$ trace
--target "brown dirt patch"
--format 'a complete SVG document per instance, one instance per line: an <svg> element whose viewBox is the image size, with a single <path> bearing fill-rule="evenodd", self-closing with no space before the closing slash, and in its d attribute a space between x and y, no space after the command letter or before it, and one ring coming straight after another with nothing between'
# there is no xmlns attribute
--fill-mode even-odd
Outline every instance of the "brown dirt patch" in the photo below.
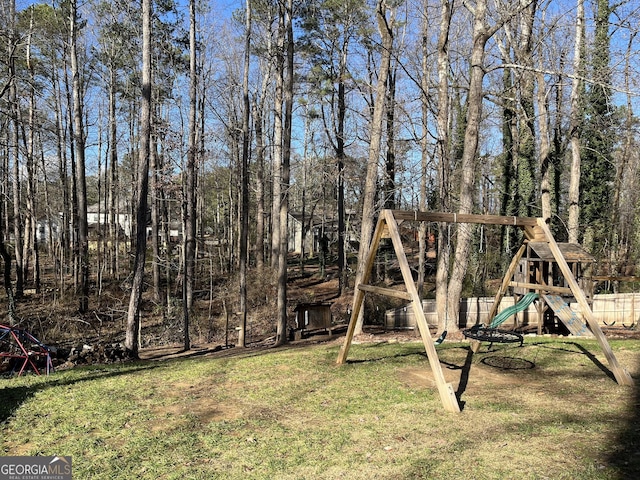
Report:
<svg viewBox="0 0 640 480"><path fill-rule="evenodd" d="M242 411L239 406L226 403L211 394L213 387L207 383L192 384L187 382L179 382L164 386L163 395L166 400L165 405L155 407L151 410L155 414L156 420L149 422L148 426L152 431L161 432L168 431L182 426L187 422L192 422L196 419L198 424L203 425L213 422L227 420L234 420L241 417Z"/></svg>
<svg viewBox="0 0 640 480"><path fill-rule="evenodd" d="M465 382L465 392L472 392L475 386L479 386L494 385L498 386L509 385L520 385L526 382L522 378L512 375L507 374L497 369L480 364L474 363L470 368L467 374L469 377L468 383ZM401 381L408 386L420 388L436 388L436 382L432 370L428 364L423 368L409 367L398 370L398 375ZM446 382L451 384L454 390L458 390L460 385L461 377L465 374L463 368L453 368L442 364L442 371Z"/></svg>

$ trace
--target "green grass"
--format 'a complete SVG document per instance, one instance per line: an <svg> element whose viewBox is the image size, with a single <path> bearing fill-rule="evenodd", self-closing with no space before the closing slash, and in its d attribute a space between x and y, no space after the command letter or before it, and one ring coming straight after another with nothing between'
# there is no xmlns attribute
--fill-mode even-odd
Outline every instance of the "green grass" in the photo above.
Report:
<svg viewBox="0 0 640 480"><path fill-rule="evenodd" d="M446 413L429 378L429 365L420 343L353 344L348 365L336 366L337 344L255 351L250 349L233 356L193 358L73 369L46 377L28 376L0 381L0 430L3 455L72 455L74 478L83 479L421 479L576 479L620 479L640 476L638 389L617 385L603 370L606 361L594 341L528 338L524 347L502 346L470 356L465 344L445 343L438 350L447 378L469 377L461 392L463 411L459 414ZM640 378L640 341L612 341L617 357L636 379Z"/></svg>

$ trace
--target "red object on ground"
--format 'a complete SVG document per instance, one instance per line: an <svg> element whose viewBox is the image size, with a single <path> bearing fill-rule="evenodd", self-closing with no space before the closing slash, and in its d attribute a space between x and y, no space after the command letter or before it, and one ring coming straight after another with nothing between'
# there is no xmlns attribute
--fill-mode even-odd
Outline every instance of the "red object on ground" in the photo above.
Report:
<svg viewBox="0 0 640 480"><path fill-rule="evenodd" d="M9 364L11 374L16 372L18 376L22 375L29 367L38 375L40 375L40 371L37 366L38 361L44 360L44 369L46 374L49 374L53 369L51 358L51 348L45 345L27 331L17 327L12 327L0 324L0 368L5 364Z"/></svg>

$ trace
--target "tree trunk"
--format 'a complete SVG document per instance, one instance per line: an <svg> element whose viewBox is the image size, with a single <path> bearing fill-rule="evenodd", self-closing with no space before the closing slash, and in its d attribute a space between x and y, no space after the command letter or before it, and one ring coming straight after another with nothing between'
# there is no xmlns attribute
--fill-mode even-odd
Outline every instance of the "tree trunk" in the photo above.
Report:
<svg viewBox="0 0 640 480"><path fill-rule="evenodd" d="M159 159L156 133L152 131L150 139L150 171L152 198L150 207L151 211L151 219L152 253L153 254L152 267L153 296L155 301L163 304L164 298L161 285L162 281L161 262L162 258L160 236L160 204L161 198L160 192L161 186L159 168Z"/></svg>
<svg viewBox="0 0 640 480"><path fill-rule="evenodd" d="M275 270L279 265L282 230L280 226L280 218L282 195L283 188L282 183L283 151L283 119L284 75L285 61L284 57L285 39L285 28L284 9L280 4L280 12L278 22L278 31L274 54L275 68L275 81L274 108L273 112L274 122L273 145L273 161L272 170L273 180L271 222L271 265Z"/></svg>
<svg viewBox="0 0 640 480"><path fill-rule="evenodd" d="M251 0L246 0L244 69L243 76L242 147L241 172L241 204L240 227L239 272L240 306L240 328L238 336L238 346L244 348L246 344L247 310L247 285L249 218L249 164L250 110L249 87L250 51L251 43Z"/></svg>
<svg viewBox="0 0 640 480"><path fill-rule="evenodd" d="M138 203L136 210L136 245L132 286L128 310L126 331L125 346L131 357L137 358L139 349L140 315L146 255L146 223L150 145L151 113L151 0L142 0L142 30L143 34L142 57L142 95L140 109L140 143L138 163L137 195Z"/></svg>
<svg viewBox="0 0 640 480"><path fill-rule="evenodd" d="M397 192L395 179L396 173L395 119L396 73L395 65L390 70L387 80L386 119L386 150L385 173L382 192L384 200L384 208L391 209L396 209L396 204L395 197Z"/></svg>
<svg viewBox="0 0 640 480"><path fill-rule="evenodd" d="M73 0L71 4L70 33L70 50L72 74L73 115L74 121L75 171L77 206L78 236L78 250L79 310L82 314L88 311L89 301L89 262L88 239L87 206L87 195L85 173L85 142L83 120L84 110L82 96L81 80L78 62L77 41L77 22L78 18L77 7L77 1Z"/></svg>
<svg viewBox="0 0 640 480"><path fill-rule="evenodd" d="M7 296L7 307L8 309L7 314L9 321L9 325L12 326L17 324L15 313L15 302L11 277L11 257L5 246L2 230L2 226L0 224L0 256L3 261L3 280L5 292Z"/></svg>
<svg viewBox="0 0 640 480"><path fill-rule="evenodd" d="M276 335L276 345L282 345L287 342L287 268L288 246L288 219L291 147L293 99L294 73L294 47L293 24L293 0L287 0L286 8L284 13L285 19L284 33L286 38L286 75L283 82L284 90L284 121L282 151L282 175L281 179L282 187L279 217L280 237L280 244L277 274L278 281L277 286L277 303L278 319Z"/></svg>
<svg viewBox="0 0 640 480"><path fill-rule="evenodd" d="M9 84L8 92L11 115L10 128L11 132L10 137L10 150L12 151L13 163L13 178L12 185L13 207L14 241L14 251L16 270L15 296L20 297L23 295L24 279L23 238L24 238L23 219L21 204L20 158L19 149L19 123L20 109L17 94L15 56L12 52L9 52L8 64ZM12 46L18 44L18 36L15 24L15 5L12 1L12 9L10 23L12 29L10 43Z"/></svg>
<svg viewBox="0 0 640 480"><path fill-rule="evenodd" d="M437 142L436 146L438 185L439 209L444 212L449 211L450 207L449 197L450 193L449 180L451 164L449 142L449 122L450 112L449 89L449 73L450 65L448 45L453 6L453 1L441 0L440 29L438 40L438 85L437 100L438 104L437 115ZM438 326L439 331L445 330L448 321L447 308L448 286L448 274L450 266L450 231L447 224L438 223L436 282L436 307L439 319L443 319Z"/></svg>
<svg viewBox="0 0 640 480"><path fill-rule="evenodd" d="M568 242L577 244L579 240L579 223L580 211L579 207L581 164L581 138L582 116L581 99L583 92L583 84L582 80L583 64L582 60L583 44L585 33L584 0L577 0L576 19L576 27L573 68L574 72L572 84L570 122L569 133L571 149L571 165L568 198Z"/></svg>
<svg viewBox="0 0 640 480"><path fill-rule="evenodd" d="M337 175L336 187L337 195L338 235L338 253L339 297L343 294L347 285L347 270L345 226L345 181L344 177L345 163L345 128L346 106L346 89L345 85L347 73L347 67L346 63L347 57L346 42L341 56L340 63L338 85L338 100L336 147Z"/></svg>
<svg viewBox="0 0 640 480"><path fill-rule="evenodd" d="M260 101L261 105L253 105L254 116L253 121L254 125L256 146L255 148L256 152L256 201L257 205L256 218L256 267L259 272L264 268L265 260L265 183L264 175L265 157L264 135L262 111L264 102Z"/></svg>
<svg viewBox="0 0 640 480"><path fill-rule="evenodd" d="M365 187L363 198L363 207L357 270L355 283L356 287L362 280L364 273L365 261L369 253L376 214L375 201L379 157L381 148L383 120L385 112L385 102L387 82L390 71L393 42L393 25L395 17L395 10L391 9L389 19L386 18L387 6L385 0L378 0L376 8L376 16L378 28L382 39L382 45L381 58L377 83L375 91L375 102L370 127L370 140ZM362 308L354 330L355 335L362 334L364 320Z"/></svg>
<svg viewBox="0 0 640 480"><path fill-rule="evenodd" d="M109 163L108 170L109 174L108 191L107 216L109 245L108 243L108 257L109 273L113 279L116 275L118 270L117 260L118 251L117 251L119 232L119 224L117 220L117 175L118 163L117 134L116 101L116 91L117 73L113 65L110 69L109 94L109 142Z"/></svg>
<svg viewBox="0 0 640 480"><path fill-rule="evenodd" d="M29 32L26 49L26 65L29 72L29 99L28 122L28 133L25 141L27 178L26 191L26 207L25 224L24 228L26 237L25 240L23 257L25 260L25 276L27 275L29 262L33 259L33 277L35 284L36 292L39 293L39 283L35 282L39 274L38 269L37 228L36 203L35 166L36 99L35 90L35 75L31 57L31 41L33 26L33 17L31 17Z"/></svg>
<svg viewBox="0 0 640 480"><path fill-rule="evenodd" d="M67 168L67 159L64 135L65 130L64 125L64 115L62 111L62 89L60 83L60 79L57 74L58 68L55 64L53 69L54 97L54 107L56 119L56 146L58 162L58 171L59 187L62 193L62 213L60 217L59 234L60 235L59 242L60 248L56 260L58 266L59 284L60 291L64 293L65 287L65 280L68 269L69 249L70 248L68 227L69 223L69 194Z"/></svg>
<svg viewBox="0 0 640 480"><path fill-rule="evenodd" d="M473 203L476 161L478 145L479 129L482 115L485 45L491 35L486 23L487 0L480 0L475 3L473 34L473 45L470 62L471 69L467 107L467 123L464 136L464 148L460 167L462 172L459 193L460 201L458 211L463 214L472 213ZM448 290L448 315L445 330L452 332L458 331L459 304L468 263L472 235L474 230L469 225L457 229L455 252Z"/></svg>
<svg viewBox="0 0 640 480"><path fill-rule="evenodd" d="M264 125L264 115L268 88L271 81L271 69L269 65L263 71L262 83L259 97L254 101L253 108L253 122L255 131L256 177L256 244L256 266L258 271L262 271L265 265L267 252L265 246L266 231L267 229L266 221L267 213L266 208L265 167L265 157L266 147ZM271 51L271 44L268 40L266 48L267 51Z"/></svg>
<svg viewBox="0 0 640 480"><path fill-rule="evenodd" d="M537 0L522 0L520 28L520 39L519 44L515 49L517 63L525 68L519 74L518 86L520 91L520 103L518 129L518 143L517 147L518 157L518 173L517 182L520 201L519 209L514 213L521 216L533 216L537 202L536 193L536 171L537 163L536 159L535 124L535 111L534 102L535 79L533 71L532 40L534 19L537 6Z"/></svg>
<svg viewBox="0 0 640 480"><path fill-rule="evenodd" d="M541 203L542 217L549 224L552 216L552 206L550 160L551 162L550 154L551 150L549 132L549 116L548 109L547 88L543 72L537 74L537 103L538 109L540 138L539 147Z"/></svg>
<svg viewBox="0 0 640 480"><path fill-rule="evenodd" d="M421 174L419 196L419 209L426 212L427 206L427 186L429 155L428 153L430 142L428 130L429 120L429 99L428 95L429 85L429 64L428 57L429 53L428 30L428 22L425 14L422 25L421 52L421 81L420 86L422 91L421 100L421 118L422 136L420 144L421 150ZM419 227L418 236L419 243L418 264L418 273L416 285L419 294L422 299L425 278L427 243L427 233L428 227L427 222L421 222ZM423 9L426 9L426 2L423 2Z"/></svg>
<svg viewBox="0 0 640 480"><path fill-rule="evenodd" d="M196 23L195 0L189 0L190 22L189 36L190 42L190 73L189 96L189 122L187 162L185 176L185 220L184 251L184 268L183 285L184 291L183 306L184 310L183 321L184 347L185 351L190 350L189 319L192 312L195 283L196 243L196 160L197 140L196 136L197 122L197 83L196 60Z"/></svg>

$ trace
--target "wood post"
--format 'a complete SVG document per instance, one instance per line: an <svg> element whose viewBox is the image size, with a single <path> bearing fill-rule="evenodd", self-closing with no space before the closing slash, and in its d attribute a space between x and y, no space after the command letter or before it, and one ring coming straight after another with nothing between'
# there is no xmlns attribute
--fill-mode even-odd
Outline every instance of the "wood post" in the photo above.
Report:
<svg viewBox="0 0 640 480"><path fill-rule="evenodd" d="M545 232L550 249L559 267L571 289L573 294L581 308L583 316L600 345L617 382L622 385L634 385L634 380L630 375L618 362L608 342L595 317L584 292L580 287L546 223L543 218L538 218L538 225Z"/></svg>
<svg viewBox="0 0 640 480"><path fill-rule="evenodd" d="M385 209L384 214L397 257L407 291L410 295L412 299L411 303L416 321L429 361L440 396L442 404L446 410L455 413L460 411L459 403L451 384L447 383L444 377L439 359L434 342L430 334L424 313L421 300L414 282L411 270L406 257L396 221L391 211Z"/></svg>
<svg viewBox="0 0 640 480"><path fill-rule="evenodd" d="M391 210L383 210L378 220L362 277L362 284L356 285L354 302L349 325L344 342L338 355L337 364L345 364L353 338L356 322L363 304L365 292L388 293L383 289L377 289L365 284L369 280L375 257L382 235L391 237L407 291L408 292L395 295L410 299L418 327L440 396L442 404L447 411L456 413L460 411L460 407L452 385L446 382L437 353L434 342L430 334L422 306L403 247L397 223Z"/></svg>
<svg viewBox="0 0 640 480"><path fill-rule="evenodd" d="M353 338L358 317L362 308L365 295L365 291L356 284L354 294L354 302L349 325L346 334L345 340L340 350L337 362L339 364L345 364ZM366 261L362 276L361 283L366 285L370 277L375 258L377 252L384 228L384 217L381 215L378 220L373 236L372 241Z"/></svg>

